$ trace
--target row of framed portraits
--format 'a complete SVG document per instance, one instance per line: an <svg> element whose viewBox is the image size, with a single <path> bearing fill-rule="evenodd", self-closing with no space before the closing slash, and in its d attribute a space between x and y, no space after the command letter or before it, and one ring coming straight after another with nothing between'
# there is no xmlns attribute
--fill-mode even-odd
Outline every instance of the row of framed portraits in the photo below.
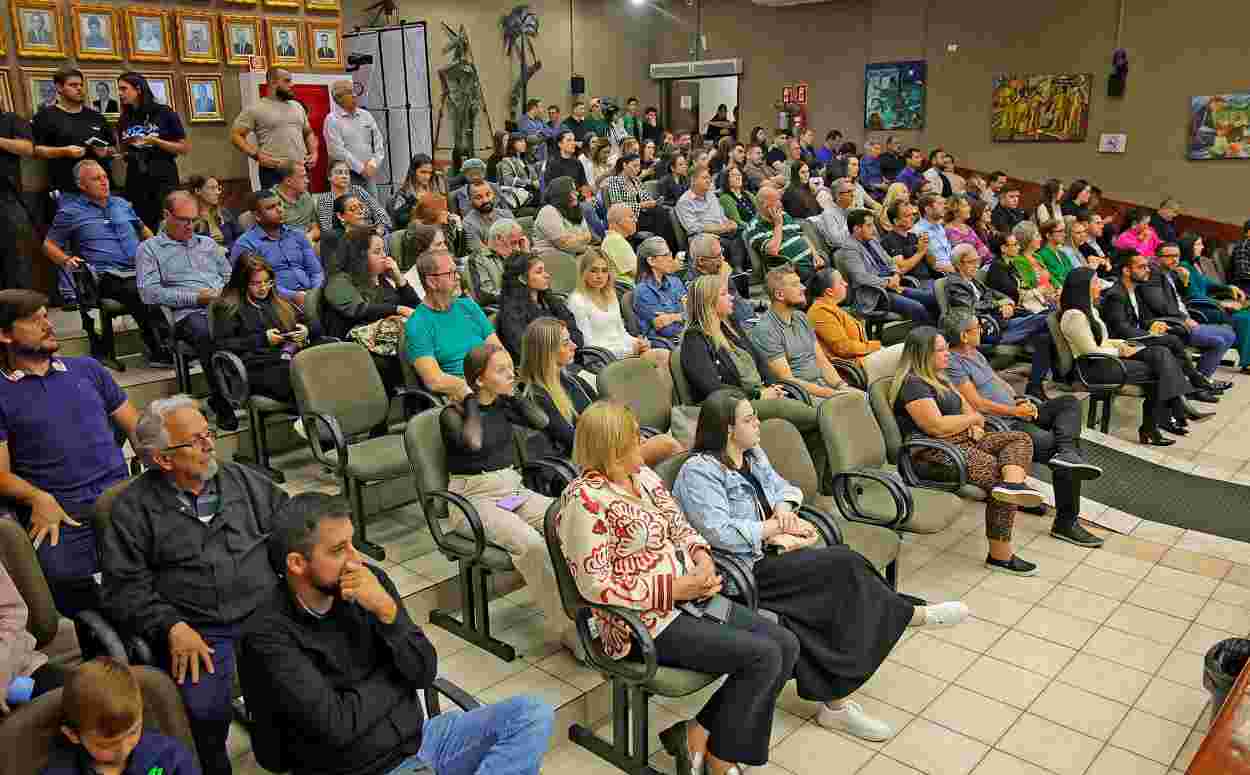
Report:
<svg viewBox="0 0 1250 775"><path fill-rule="evenodd" d="M223 76L217 73L183 74L183 92L186 109L185 115L189 123L206 123L226 121L223 102ZM123 71L119 70L83 71L84 79L85 105L114 120L120 117L120 101L117 82ZM25 88L32 114L48 105L55 104L58 95L52 78L56 70L52 68L21 68L21 88ZM178 110L175 87L178 78L173 72L143 72L157 102ZM17 111L13 88L7 71L0 71L0 112Z"/></svg>
<svg viewBox="0 0 1250 775"><path fill-rule="evenodd" d="M223 64L248 67L251 56L267 56L270 64L297 68L308 65L314 69L342 70L341 26L337 19L306 19L223 14L193 9L167 9L138 6L120 8L104 4L72 3L66 31L56 0L9 0L16 36L16 52L19 57L62 58L69 56L68 43L73 42L73 52L79 61L173 62L176 43L178 61L189 64ZM0 56L6 53L4 33L0 25ZM287 0L271 2L264 4L287 7ZM290 4L298 8L299 0Z"/></svg>

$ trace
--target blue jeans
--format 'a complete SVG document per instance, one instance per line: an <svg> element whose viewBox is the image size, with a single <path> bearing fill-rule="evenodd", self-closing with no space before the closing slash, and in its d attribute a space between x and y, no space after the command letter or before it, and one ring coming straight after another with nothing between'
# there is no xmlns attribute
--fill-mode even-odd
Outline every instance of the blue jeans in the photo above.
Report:
<svg viewBox="0 0 1250 775"><path fill-rule="evenodd" d="M1002 333L998 343L1006 345L1014 345L1023 343L1048 330L1047 315L1042 313L1031 314L1027 313L1021 315L1017 315L1005 321Z"/></svg>
<svg viewBox="0 0 1250 775"><path fill-rule="evenodd" d="M907 317L917 323L932 325L936 323L939 315L937 311L938 306L935 294L931 291L905 287L899 292L889 292L890 311Z"/></svg>
<svg viewBox="0 0 1250 775"><path fill-rule="evenodd" d="M238 627L230 625L195 627L198 633L213 651L214 672L209 673L201 662L198 682L192 683L190 668L185 674L183 683L176 685L185 706L204 775L231 775L231 765L227 749L227 737L233 713L231 705L235 668L235 642L238 636ZM161 666L173 677L168 642L152 642L151 646Z"/></svg>
<svg viewBox="0 0 1250 775"><path fill-rule="evenodd" d="M530 696L515 696L504 701L465 712L445 712L426 721L422 733L422 742L419 752L391 771L390 775L401 775L417 771L418 764L425 763L438 775L473 775L478 772L494 775L537 775L549 742L554 722L554 710L548 705Z"/></svg>
<svg viewBox="0 0 1250 775"><path fill-rule="evenodd" d="M1224 353L1236 343L1236 335L1232 328L1220 325L1200 324L1188 334L1187 343L1201 351L1196 368L1203 376L1210 377L1219 365Z"/></svg>

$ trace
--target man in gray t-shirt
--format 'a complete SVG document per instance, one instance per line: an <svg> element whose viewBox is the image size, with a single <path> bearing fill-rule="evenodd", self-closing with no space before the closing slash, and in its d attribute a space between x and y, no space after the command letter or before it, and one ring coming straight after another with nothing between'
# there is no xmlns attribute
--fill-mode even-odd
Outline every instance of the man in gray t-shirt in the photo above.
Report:
<svg viewBox="0 0 1250 775"><path fill-rule="evenodd" d="M284 163L302 164L310 168L315 166L318 156L318 139L310 124L304 107L296 100L291 73L281 68L273 67L267 73L268 95L243 110L236 118L231 133L232 144L259 164L260 187L267 188L277 185L281 178L278 168ZM249 134L255 134L256 143L252 144L248 139Z"/></svg>
<svg viewBox="0 0 1250 775"><path fill-rule="evenodd" d="M770 308L748 334L753 345L762 355L774 379L795 381L805 388L813 398L826 398L849 388L817 344L815 334L802 309L805 303L806 291L793 266L785 264L769 271L766 280L770 301Z"/></svg>

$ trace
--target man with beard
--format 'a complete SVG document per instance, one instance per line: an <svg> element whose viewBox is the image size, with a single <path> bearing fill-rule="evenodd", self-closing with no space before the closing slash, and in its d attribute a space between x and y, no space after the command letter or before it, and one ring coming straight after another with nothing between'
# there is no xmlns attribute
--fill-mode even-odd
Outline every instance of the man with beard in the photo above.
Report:
<svg viewBox="0 0 1250 775"><path fill-rule="evenodd" d="M281 176L278 169L284 162L301 163L310 168L315 166L318 156L318 138L310 124L304 107L297 101L293 89L291 72L274 66L267 71L268 94L239 114L232 128L231 139L236 148L258 163L261 189L277 186ZM255 135L256 143L249 141L249 134Z"/></svg>
<svg viewBox="0 0 1250 775"><path fill-rule="evenodd" d="M482 249L486 241L489 230L494 223L502 219L513 219L513 212L505 206L496 204L496 194L491 184L483 179L468 185L471 210L463 217L463 225L470 250L475 252Z"/></svg>
<svg viewBox="0 0 1250 775"><path fill-rule="evenodd" d="M96 537L90 521L96 499L109 487L127 477L127 467L114 430L133 438L139 414L107 370L91 357L58 357L59 343L47 312L48 297L34 291L13 289L0 291L0 447L0 496L17 505L17 518L29 532L58 610L65 617L98 606L98 587L91 575L98 571Z"/></svg>
<svg viewBox="0 0 1250 775"><path fill-rule="evenodd" d="M409 616L387 572L363 562L354 547L350 508L340 499L317 493L304 493L293 498L277 517L267 546L271 564L281 577L244 628L242 656L247 697L266 749L281 757L283 767L296 775L315 773L356 773L360 775L407 772L457 773L486 772L538 775L554 721L553 708L533 697L518 696L462 713L448 713L426 720L418 690L430 689L439 673L435 648Z"/></svg>
<svg viewBox="0 0 1250 775"><path fill-rule="evenodd" d="M97 159L106 172L111 172L111 150L114 141L112 127L102 114L85 105L84 78L80 70L68 67L59 70L52 76L57 94L56 103L40 108L32 120L35 158L47 160L48 186L50 190L65 193L78 193L77 179L73 172L74 165L83 158Z"/></svg>
<svg viewBox="0 0 1250 775"><path fill-rule="evenodd" d="M216 436L193 399L179 395L152 402L144 411L136 427L136 447L150 467L114 500L111 529L100 540L105 604L111 618L125 634L145 637L162 667L174 677L188 713L192 733L205 775L229 775L231 769L226 742L232 714L231 699L235 667L235 643L244 620L266 599L276 579L264 546L275 516L289 498L265 476L238 463L215 461Z"/></svg>

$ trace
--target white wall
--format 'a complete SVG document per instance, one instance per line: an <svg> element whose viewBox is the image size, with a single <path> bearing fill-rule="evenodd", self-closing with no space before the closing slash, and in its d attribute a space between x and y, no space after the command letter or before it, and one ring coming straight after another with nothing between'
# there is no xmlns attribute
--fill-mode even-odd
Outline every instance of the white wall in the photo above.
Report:
<svg viewBox="0 0 1250 775"><path fill-rule="evenodd" d="M706 132L707 122L715 116L717 105L724 104L728 106L728 116L732 119L734 109L738 100L738 76L725 76L723 77L699 79L699 124L700 132Z"/></svg>

